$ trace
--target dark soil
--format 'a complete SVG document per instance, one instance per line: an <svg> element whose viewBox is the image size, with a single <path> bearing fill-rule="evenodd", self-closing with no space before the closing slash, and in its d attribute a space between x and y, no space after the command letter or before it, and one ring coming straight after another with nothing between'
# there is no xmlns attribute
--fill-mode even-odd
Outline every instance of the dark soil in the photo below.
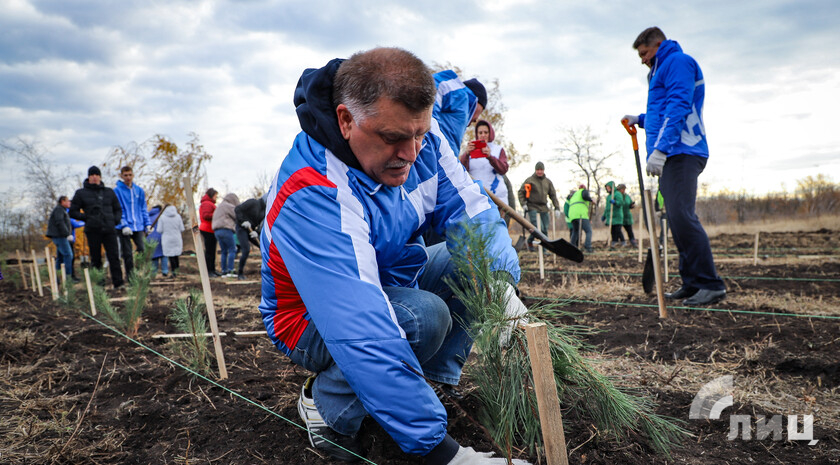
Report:
<svg viewBox="0 0 840 465"><path fill-rule="evenodd" d="M267 411L208 381L194 377L151 351L175 358L170 346L149 336L176 331L167 320L174 297L184 295L189 288L201 289L195 277L170 285L154 286L137 340L146 348L121 336L78 312L2 281L0 287L0 463L29 464L53 463L68 464L291 464L330 463L311 448L299 420L295 404L301 384L309 374L290 363L263 337L222 337L229 379L217 381L218 370L209 378L261 406ZM821 391L837 399L840 382L840 321L671 309L670 319L658 319L655 308L569 303L567 308L580 314L575 321L565 316L557 322L583 324L599 329L583 341L610 358L626 357L637 363L711 362L738 362L734 375L761 374L795 381L807 392ZM810 447L805 441L727 440L728 416L712 421L687 419L694 392L673 392L666 379L648 379L635 386L658 403L657 413L686 421L684 427L693 433L669 460L656 455L640 437L620 444L596 434L592 424L565 411L564 426L571 464L637 464L660 463L715 464L796 463L818 464L840 463L840 426L836 417L813 428L818 444ZM262 330L256 303L259 293L258 284L230 285L220 279L212 280L214 296L227 302L251 302L217 309L220 330ZM478 408L468 379L462 384L468 394L459 404L445 400L450 417L450 433L460 442L487 451L493 446L476 422ZM721 276L840 278L840 264L822 261L804 264L756 268L745 264L720 264ZM730 292L752 289L828 298L840 296L840 282L728 280ZM367 420L361 434L369 461L380 464L420 464L422 460L404 455L377 423ZM791 245L817 255L840 243L837 230L797 235L762 235L783 255ZM590 254L582 265L559 264L553 270L635 272L642 270L632 252ZM743 255L750 255L753 237L730 235L712 238L713 250L744 247ZM750 403L737 403L724 413L757 416L805 412L768 411ZM615 296L615 302L656 303L640 291L633 296ZM539 281L536 272L523 274L523 290ZM196 272L194 259L182 259L184 275ZM765 348L746 358L743 348L752 344ZM533 254L523 255L523 268L534 267ZM548 279L560 282L561 274L549 274ZM562 288L557 287L556 298L564 298ZM581 282L595 277L580 274ZM766 308L768 312L781 313L785 310Z"/></svg>

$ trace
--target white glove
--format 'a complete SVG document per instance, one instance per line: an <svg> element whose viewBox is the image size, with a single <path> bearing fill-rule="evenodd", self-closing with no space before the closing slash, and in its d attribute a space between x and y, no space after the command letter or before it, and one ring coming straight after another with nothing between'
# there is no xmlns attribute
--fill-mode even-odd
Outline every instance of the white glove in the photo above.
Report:
<svg viewBox="0 0 840 465"><path fill-rule="evenodd" d="M127 227L123 227L121 231L124 236L130 236L132 235L132 231L130 227L126 226Z"/></svg>
<svg viewBox="0 0 840 465"><path fill-rule="evenodd" d="M151 234L153 230L153 227L150 225L146 227L146 234Z"/></svg>
<svg viewBox="0 0 840 465"><path fill-rule="evenodd" d="M527 323L528 320L526 315L528 311L526 307L517 296L514 287L508 283L503 283L506 287L505 292L505 298L506 302L505 315L507 322L506 326L500 331L500 347L504 348L508 345L513 329L520 324Z"/></svg>
<svg viewBox="0 0 840 465"><path fill-rule="evenodd" d="M471 447L465 448L461 446L455 456L449 461L447 465L507 465L508 463L507 458L492 458L493 454L492 452L481 453L477 452ZM530 463L524 460L517 459L513 459L512 462L515 465L531 465Z"/></svg>
<svg viewBox="0 0 840 465"><path fill-rule="evenodd" d="M245 221L241 223L242 228L247 229L245 230L250 230L251 228L251 224L249 221Z"/></svg>
<svg viewBox="0 0 840 465"><path fill-rule="evenodd" d="M647 160L646 171L649 176L661 176L663 167L666 160L666 155L662 152L658 150L654 150L654 151Z"/></svg>
<svg viewBox="0 0 840 465"><path fill-rule="evenodd" d="M626 115L621 119L623 120L627 120L629 126L637 125L639 121L639 119L637 115Z"/></svg>
<svg viewBox="0 0 840 465"><path fill-rule="evenodd" d="M73 235L69 235L68 234L67 239L69 242L74 242L75 239Z"/></svg>
<svg viewBox="0 0 840 465"><path fill-rule="evenodd" d="M249 234L250 238L255 240L259 240L258 239L259 234L255 231L251 231Z"/></svg>

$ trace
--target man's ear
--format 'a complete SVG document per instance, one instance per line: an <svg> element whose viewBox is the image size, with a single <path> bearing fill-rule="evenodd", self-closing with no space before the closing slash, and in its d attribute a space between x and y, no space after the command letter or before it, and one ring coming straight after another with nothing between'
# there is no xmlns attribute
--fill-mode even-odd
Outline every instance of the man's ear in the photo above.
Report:
<svg viewBox="0 0 840 465"><path fill-rule="evenodd" d="M349 140L349 138L351 127L354 122L353 117L348 108L343 104L339 104L336 109L336 111L339 127L343 137L347 140Z"/></svg>

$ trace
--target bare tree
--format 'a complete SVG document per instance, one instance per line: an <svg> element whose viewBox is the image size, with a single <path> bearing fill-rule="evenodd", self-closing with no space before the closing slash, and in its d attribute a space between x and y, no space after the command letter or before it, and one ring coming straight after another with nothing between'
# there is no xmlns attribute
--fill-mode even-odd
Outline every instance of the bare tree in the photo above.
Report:
<svg viewBox="0 0 840 465"><path fill-rule="evenodd" d="M65 191L72 176L68 171L55 165L48 156L49 152L36 141L30 141L18 137L14 142L9 143L5 141L0 142L0 151L6 155L11 155L18 159L24 168L25 192L29 194L32 216L38 224L46 225L50 213L60 195L70 195Z"/></svg>
<svg viewBox="0 0 840 465"><path fill-rule="evenodd" d="M602 187L605 183L605 179L613 175L607 163L608 160L619 152L603 153L599 136L593 134L589 126L582 129L576 128L566 128L562 130L562 136L557 150L558 155L549 161L564 162L571 162L575 167L573 172L585 178L587 187L593 197L593 202L590 206L590 217L594 217L601 198Z"/></svg>

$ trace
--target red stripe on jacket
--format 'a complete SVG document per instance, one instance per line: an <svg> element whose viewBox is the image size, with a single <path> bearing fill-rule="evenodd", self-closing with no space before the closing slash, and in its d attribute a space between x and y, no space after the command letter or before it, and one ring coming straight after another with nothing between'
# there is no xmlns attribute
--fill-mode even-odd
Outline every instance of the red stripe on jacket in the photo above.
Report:
<svg viewBox="0 0 840 465"><path fill-rule="evenodd" d="M309 322L305 317L306 309L283 260L271 237L271 230L287 198L301 189L313 186L337 187L328 178L311 167L305 167L293 173L284 183L279 190L266 219L270 237L268 266L271 271L274 284L277 306L273 320L274 334L290 350L294 348Z"/></svg>

